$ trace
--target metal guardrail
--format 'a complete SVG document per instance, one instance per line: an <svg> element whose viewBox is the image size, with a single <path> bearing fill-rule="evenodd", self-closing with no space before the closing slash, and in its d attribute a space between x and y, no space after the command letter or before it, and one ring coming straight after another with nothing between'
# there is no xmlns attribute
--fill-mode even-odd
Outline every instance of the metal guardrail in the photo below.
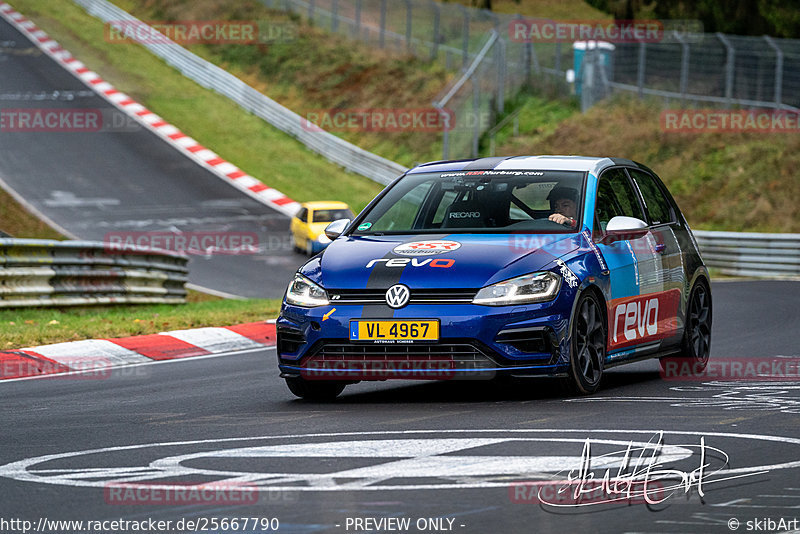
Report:
<svg viewBox="0 0 800 534"><path fill-rule="evenodd" d="M697 241L703 258L707 266L716 268L724 274L759 277L789 277L800 276L800 234L780 234L707 231L694 230L693 233Z"/></svg>
<svg viewBox="0 0 800 534"><path fill-rule="evenodd" d="M184 303L186 295L185 283L188 277L187 258L174 252L130 248L110 250L108 244L84 241L65 241L0 238L0 307L63 306L97 304Z"/></svg>
<svg viewBox="0 0 800 534"><path fill-rule="evenodd" d="M304 118L279 104L224 70L194 54L164 37L163 42L159 37L159 43L145 42L140 44L193 81L230 99L246 110L261 118L278 129L294 137L311 150L348 170L385 185L407 170L404 166L367 151L317 127L309 125ZM145 23L105 0L74 0L75 3L85 8L87 12L105 22L124 21L135 24L140 28L147 27Z"/></svg>

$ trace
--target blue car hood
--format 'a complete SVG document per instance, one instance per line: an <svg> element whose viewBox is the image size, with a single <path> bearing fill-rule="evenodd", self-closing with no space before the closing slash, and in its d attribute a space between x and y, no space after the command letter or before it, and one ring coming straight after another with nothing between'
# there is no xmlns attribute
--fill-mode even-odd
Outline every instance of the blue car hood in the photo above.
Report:
<svg viewBox="0 0 800 534"><path fill-rule="evenodd" d="M581 234L451 234L444 236L419 235L413 236L353 236L341 237L330 244L322 254L309 261L301 270L304 275L328 289L386 288L395 283L402 283L414 288L478 288L517 276L552 267L551 262L581 247ZM438 250L434 253L416 250L414 243L444 240L446 250Z"/></svg>

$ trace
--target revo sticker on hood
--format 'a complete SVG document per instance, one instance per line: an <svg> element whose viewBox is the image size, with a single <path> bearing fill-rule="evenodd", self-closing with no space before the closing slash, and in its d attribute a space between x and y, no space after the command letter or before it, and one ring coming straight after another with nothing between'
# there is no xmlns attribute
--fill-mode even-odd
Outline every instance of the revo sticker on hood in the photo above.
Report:
<svg viewBox="0 0 800 534"><path fill-rule="evenodd" d="M450 268L456 261L452 259L432 259L430 258L422 260L415 258L379 258L371 260L366 264L366 268L370 268L379 263L384 262L384 267L390 267L401 268L409 265L413 267L422 267L426 265L431 267Z"/></svg>
<svg viewBox="0 0 800 534"><path fill-rule="evenodd" d="M396 254L408 256L419 256L436 255L456 250L461 247L461 243L452 241L438 240L430 240L426 241L419 241L401 244L395 247L392 251Z"/></svg>

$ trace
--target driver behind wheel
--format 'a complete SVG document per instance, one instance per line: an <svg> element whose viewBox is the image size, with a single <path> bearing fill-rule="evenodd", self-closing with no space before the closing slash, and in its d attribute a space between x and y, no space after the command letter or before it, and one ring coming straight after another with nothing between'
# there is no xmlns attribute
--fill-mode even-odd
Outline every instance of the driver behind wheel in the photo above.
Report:
<svg viewBox="0 0 800 534"><path fill-rule="evenodd" d="M547 198L550 202L551 210L554 212L547 218L551 221L570 227L575 227L577 224L577 196L576 192L573 188L563 187L556 187L552 189Z"/></svg>

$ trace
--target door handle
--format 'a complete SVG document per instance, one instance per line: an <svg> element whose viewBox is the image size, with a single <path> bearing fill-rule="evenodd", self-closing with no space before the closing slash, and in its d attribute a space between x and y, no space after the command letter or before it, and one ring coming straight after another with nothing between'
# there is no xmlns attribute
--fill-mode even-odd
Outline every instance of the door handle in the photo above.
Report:
<svg viewBox="0 0 800 534"><path fill-rule="evenodd" d="M655 247L655 251L660 254L663 254L666 250L666 245L662 243L661 244L657 244Z"/></svg>

